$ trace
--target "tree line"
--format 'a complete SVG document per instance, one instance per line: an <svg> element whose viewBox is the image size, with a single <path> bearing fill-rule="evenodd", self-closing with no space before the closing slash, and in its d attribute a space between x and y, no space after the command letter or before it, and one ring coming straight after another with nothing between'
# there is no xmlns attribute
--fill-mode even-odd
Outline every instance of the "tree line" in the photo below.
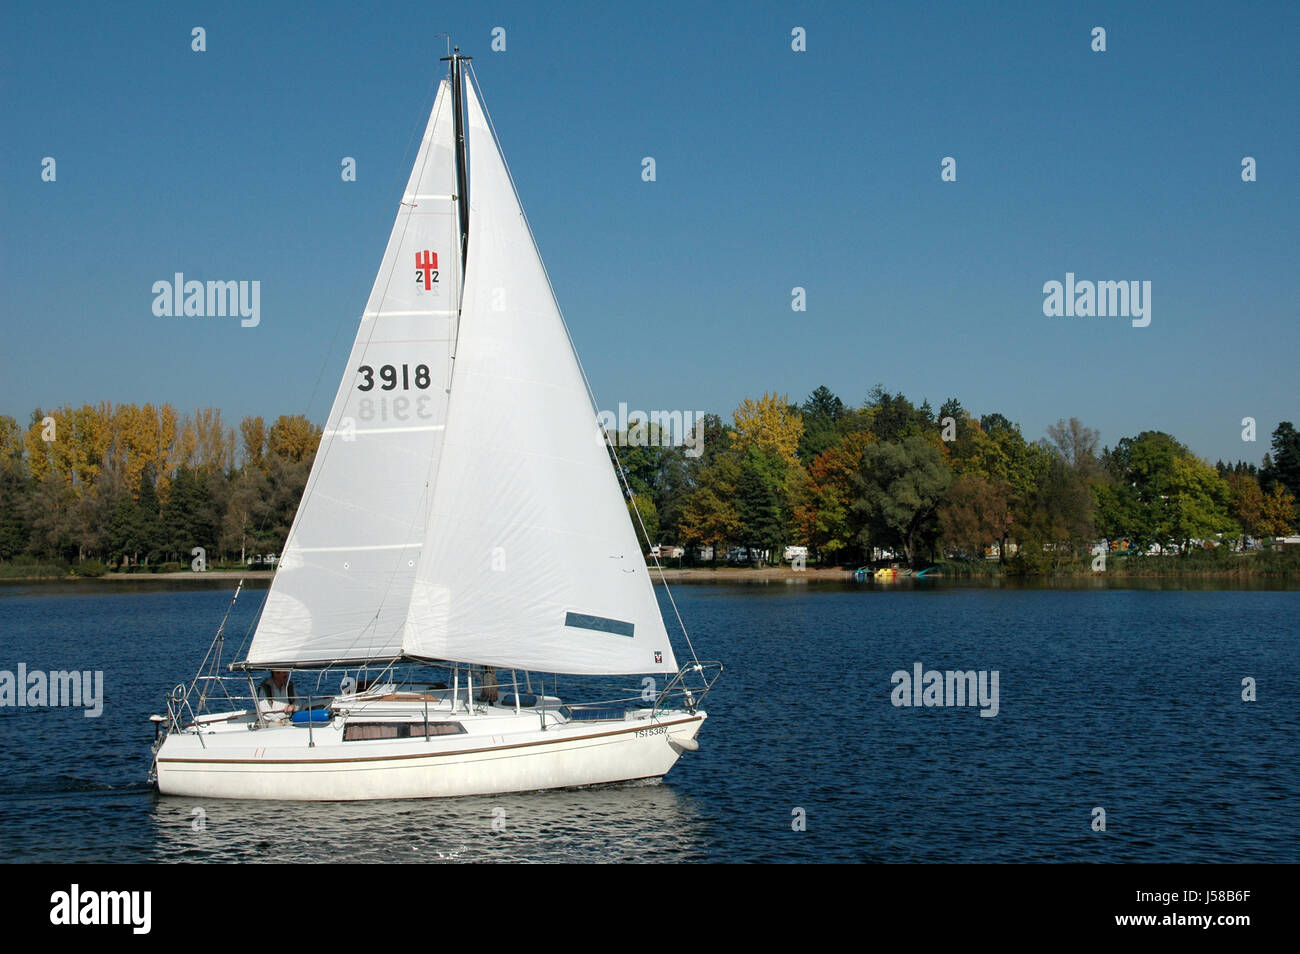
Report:
<svg viewBox="0 0 1300 954"><path fill-rule="evenodd" d="M189 565L194 547L203 547L206 562L244 561L251 556L280 552L309 474L321 431L302 416L281 416L268 426L262 417L245 417L236 429L224 423L220 409L203 408L182 416L170 405L103 404L34 411L25 429L12 417L0 416L0 561L22 557L80 563L98 561L110 566Z"/></svg>
<svg viewBox="0 0 1300 954"><path fill-rule="evenodd" d="M1187 552L1200 542L1236 544L1294 533L1300 489L1300 436L1290 422L1280 423L1260 467L1246 462L1207 464L1171 435L1150 430L1101 448L1098 433L1074 418L1053 424L1042 439L1028 441L1017 424L998 412L975 416L951 398L936 411L876 386L860 406L853 407L822 386L798 406L776 393L742 402L729 425L716 416L705 416L703 453L696 457L652 439L618 450L649 538L714 549L715 558L732 545L777 555L788 543L808 546L811 557L836 564L865 562L877 548L895 553L913 567L945 557L974 560L993 552L1005 560L1014 550L1022 569L1041 572L1070 561L1101 539L1121 541L1142 552L1154 544Z"/></svg>
<svg viewBox="0 0 1300 954"><path fill-rule="evenodd" d="M1153 544L1185 551L1208 542L1232 544L1294 533L1300 492L1300 435L1289 421L1279 424L1260 465L1244 462L1208 464L1169 434L1149 430L1099 449L1097 432L1075 419L1061 420L1033 441L1000 412L975 416L951 398L937 410L877 387L856 407L821 386L799 405L776 393L742 401L728 422L705 414L694 442L673 446L645 422L610 438L644 528L636 528L642 542L712 548L716 560L734 546L778 556L787 544L807 546L812 559L835 564L865 563L876 549L894 552L912 566L946 558L979 560L991 551L1004 560L1014 551L1022 569L1042 571L1072 560L1100 539L1123 541L1140 552ZM100 562L111 567L189 565L194 547L202 547L211 566L281 551L322 434L305 416L246 417L235 428L209 407L182 416L170 405L98 405L33 411L27 427L0 415L0 562L22 559Z"/></svg>

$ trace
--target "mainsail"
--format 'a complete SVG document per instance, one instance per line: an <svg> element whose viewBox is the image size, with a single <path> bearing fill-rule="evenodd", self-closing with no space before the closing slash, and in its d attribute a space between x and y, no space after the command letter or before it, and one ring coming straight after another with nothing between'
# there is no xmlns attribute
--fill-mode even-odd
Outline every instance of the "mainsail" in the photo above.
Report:
<svg viewBox="0 0 1300 954"><path fill-rule="evenodd" d="M437 468L446 416L451 347L457 318L461 272L451 89L442 81L410 177L300 504L249 651L248 664L254 667L384 659L398 656L417 562L426 537L431 481Z"/></svg>
<svg viewBox="0 0 1300 954"><path fill-rule="evenodd" d="M571 343L499 149L471 84L467 84L471 235L450 406L429 521L430 535L419 561L402 647L409 655L542 671L601 674L676 671L677 667L643 557Z"/></svg>
<svg viewBox="0 0 1300 954"><path fill-rule="evenodd" d="M582 675L676 672L677 666L645 563L575 353L493 133L471 85L465 84L471 232L461 301L452 94L443 83L307 487L249 653L248 666L347 663L409 657Z"/></svg>

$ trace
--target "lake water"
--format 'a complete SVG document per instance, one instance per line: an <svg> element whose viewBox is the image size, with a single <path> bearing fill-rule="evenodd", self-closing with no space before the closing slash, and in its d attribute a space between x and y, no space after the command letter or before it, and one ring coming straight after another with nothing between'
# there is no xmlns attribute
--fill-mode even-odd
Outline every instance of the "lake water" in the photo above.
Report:
<svg viewBox="0 0 1300 954"><path fill-rule="evenodd" d="M721 659L728 668L709 698L699 752L686 754L663 783L464 799L366 803L278 803L162 798L145 784L152 736L149 714L162 711L162 691L192 676L230 600L234 587L140 589L105 585L0 585L0 670L104 670L103 717L87 718L75 709L0 708L0 861L516 861L1183 861L1300 861L1300 593L1272 590L883 588L830 585L678 586L673 591L702 659ZM891 703L892 672L923 669L998 671L997 716L981 717L979 707L897 707ZM227 627L238 645L264 593L246 590ZM1241 700L1245 677L1256 680L1257 702ZM1092 831L1095 807L1105 809L1106 831Z"/></svg>

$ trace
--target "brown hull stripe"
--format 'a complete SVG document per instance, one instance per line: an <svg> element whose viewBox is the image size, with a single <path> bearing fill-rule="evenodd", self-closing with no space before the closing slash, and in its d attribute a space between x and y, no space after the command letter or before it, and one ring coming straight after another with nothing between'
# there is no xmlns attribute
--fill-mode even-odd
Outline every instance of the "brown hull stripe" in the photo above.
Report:
<svg viewBox="0 0 1300 954"><path fill-rule="evenodd" d="M657 722L650 726L635 727L590 735L460 750L351 758L303 759L182 758L170 757L156 759L160 763L241 764L314 764L386 761L463 755L512 749L590 740L634 732L643 731L647 728L667 727L703 721L701 716L670 722Z"/></svg>

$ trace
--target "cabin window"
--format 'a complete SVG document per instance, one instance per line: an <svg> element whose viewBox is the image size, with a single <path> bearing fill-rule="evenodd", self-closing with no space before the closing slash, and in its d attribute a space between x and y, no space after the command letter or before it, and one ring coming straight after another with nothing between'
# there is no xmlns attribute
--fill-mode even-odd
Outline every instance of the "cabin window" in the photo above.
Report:
<svg viewBox="0 0 1300 954"><path fill-rule="evenodd" d="M343 741L404 739L409 738L420 738L446 735L465 734L465 730L459 722L445 721L431 721L427 723L422 722L351 722L344 727Z"/></svg>

